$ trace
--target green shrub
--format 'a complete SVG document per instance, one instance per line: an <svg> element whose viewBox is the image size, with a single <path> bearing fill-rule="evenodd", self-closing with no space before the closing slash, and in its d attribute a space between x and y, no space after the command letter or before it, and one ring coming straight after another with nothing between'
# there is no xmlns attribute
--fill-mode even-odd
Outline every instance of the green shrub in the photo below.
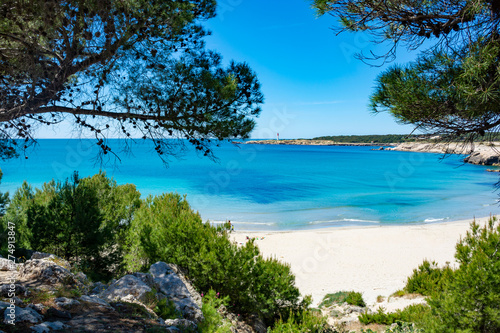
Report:
<svg viewBox="0 0 500 333"><path fill-rule="evenodd" d="M414 270L412 275L408 277L405 289L406 293L416 293L428 296L441 292L445 289L446 283L452 279L453 271L449 266L439 268L435 262L430 262L425 260L418 268Z"/></svg>
<svg viewBox="0 0 500 333"><path fill-rule="evenodd" d="M159 317L166 320L167 319L173 319L182 318L182 315L180 311L176 308L175 303L167 298L162 298L164 299L159 300L153 310Z"/></svg>
<svg viewBox="0 0 500 333"><path fill-rule="evenodd" d="M219 313L219 309L223 306L227 306L229 301L229 297L221 298L219 296L212 288L203 298L202 310L205 320L201 323L198 326L201 332L202 333L231 333L231 327L230 323L224 321L223 316Z"/></svg>
<svg viewBox="0 0 500 333"><path fill-rule="evenodd" d="M390 296L398 297L402 297L408 293L407 291L403 290L398 290L395 292Z"/></svg>
<svg viewBox="0 0 500 333"><path fill-rule="evenodd" d="M334 304L341 304L346 303L357 306L365 307L366 305L362 297L361 293L352 291L340 291L335 293L325 295L322 301L319 305L319 307L328 307Z"/></svg>
<svg viewBox="0 0 500 333"><path fill-rule="evenodd" d="M268 325L280 316L286 317L291 309L296 310L309 304L299 302L299 292L295 285L295 279L290 271L290 267L279 262L275 259L264 259L255 244L251 241L240 247L230 240L228 234L230 228L228 224L216 227L203 223L199 214L193 212L186 200L177 194L164 194L157 197L149 196L135 213L127 236L128 252L125 258L128 269L133 271L146 268L154 262L163 261L176 264L185 269L187 275L198 290L205 293L213 289L230 298L233 311L243 314L258 314Z"/></svg>
<svg viewBox="0 0 500 333"><path fill-rule="evenodd" d="M457 244L455 257L459 265L445 291L439 294L433 295L429 301L431 308L431 314L426 321L424 328L426 332L500 332L500 226L497 222L496 217L492 217L484 227L480 227L475 221L471 224L471 228L463 239Z"/></svg>
<svg viewBox="0 0 500 333"><path fill-rule="evenodd" d="M268 329L268 333L334 333L335 331L328 325L326 317L321 316L320 314L314 311L306 310L298 314L291 314L285 321L281 318L275 322L273 327Z"/></svg>
<svg viewBox="0 0 500 333"><path fill-rule="evenodd" d="M351 305L363 307L367 306L363 299L361 293L357 292L349 292L345 301L346 302Z"/></svg>
<svg viewBox="0 0 500 333"><path fill-rule="evenodd" d="M430 312L430 308L425 304L415 304L407 307L401 310L397 310L396 312L386 313L384 308L380 307L375 313L370 313L366 312L362 314L358 317L361 323L366 324L364 325L375 323L375 324L390 325L397 322L420 323L423 321Z"/></svg>
<svg viewBox="0 0 500 333"><path fill-rule="evenodd" d="M136 191L134 185L127 185L117 186L113 180L106 177L103 172L91 177L80 179L76 172L71 179L67 179L64 183L52 181L44 184L41 189L34 189L25 182L15 193L6 211L6 215L2 220L4 225L8 220L16 224L16 244L19 249L29 249L52 253L69 260L75 267L84 272L91 278L96 280L109 279L115 274L121 272L123 240L133 212L140 204L140 193ZM23 255L20 251L16 255Z"/></svg>

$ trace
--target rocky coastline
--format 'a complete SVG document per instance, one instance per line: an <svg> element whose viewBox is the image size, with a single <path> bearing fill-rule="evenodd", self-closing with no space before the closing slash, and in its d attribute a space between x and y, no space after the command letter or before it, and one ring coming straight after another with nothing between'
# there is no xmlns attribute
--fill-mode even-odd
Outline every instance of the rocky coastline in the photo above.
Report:
<svg viewBox="0 0 500 333"><path fill-rule="evenodd" d="M358 146L381 147L373 150L387 150L400 151L421 152L447 154L465 155L464 162L477 165L500 166L500 143L479 143L477 144L451 143L415 142L380 144L382 143L345 143L328 140L294 139L287 140L255 140L243 142L234 142L238 144L280 145L299 145L322 146Z"/></svg>
<svg viewBox="0 0 500 333"><path fill-rule="evenodd" d="M347 143L337 142L330 140L322 140L300 139L291 139L287 140L255 140L243 142L237 142L243 144L250 144L273 145L301 145L324 146L395 146L395 144L366 143Z"/></svg>
<svg viewBox="0 0 500 333"><path fill-rule="evenodd" d="M440 143L418 142L410 142L408 143L401 143L394 147L387 148L386 150L421 152L445 154L450 154L465 155L464 162L477 165L500 166L500 143L481 143L470 145L472 144L458 143Z"/></svg>

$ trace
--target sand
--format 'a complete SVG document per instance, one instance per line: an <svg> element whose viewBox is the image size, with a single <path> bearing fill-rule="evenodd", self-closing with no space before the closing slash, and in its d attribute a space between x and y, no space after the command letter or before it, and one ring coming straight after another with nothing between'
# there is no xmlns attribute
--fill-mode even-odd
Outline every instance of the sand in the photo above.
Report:
<svg viewBox="0 0 500 333"><path fill-rule="evenodd" d="M265 257L274 257L285 263L289 263L296 278L297 285L302 295L313 295L313 305L317 305L326 294L344 290L354 290L362 293L367 304L375 304L378 295L387 297L404 286L407 278L424 259L435 261L440 265L457 265L454 256L456 243L469 229L471 220L442 223L352 228L332 228L301 231L279 232L234 232L233 239L239 243L247 242L246 237L257 237L256 243ZM489 218L482 218L475 220L483 224Z"/></svg>

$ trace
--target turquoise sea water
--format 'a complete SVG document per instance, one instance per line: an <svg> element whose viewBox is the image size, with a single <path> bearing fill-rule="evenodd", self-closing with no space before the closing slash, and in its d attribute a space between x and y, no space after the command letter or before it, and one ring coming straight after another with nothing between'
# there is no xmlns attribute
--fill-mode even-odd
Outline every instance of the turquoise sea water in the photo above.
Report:
<svg viewBox="0 0 500 333"><path fill-rule="evenodd" d="M201 213L202 218L216 223L229 220L240 230L282 230L355 225L371 225L405 223L431 223L480 217L499 213L498 194L493 185L498 181L498 174L486 172L487 167L463 164L457 155L442 159L440 154L385 151L372 151L370 147L239 145L224 143L215 150L218 162L197 156L192 147L181 159L173 159L168 168L164 166L150 145L142 142L132 144L130 152L118 152L122 162L111 160L101 166L95 159L97 152L94 140L39 140L39 145L29 153L29 157L0 163L4 175L0 190L13 192L25 180L37 187L51 179L65 180L76 169L82 177L91 175L103 169L120 184L134 183L143 195L176 192L186 195L193 208ZM123 146L120 140L111 140L110 146L117 152Z"/></svg>

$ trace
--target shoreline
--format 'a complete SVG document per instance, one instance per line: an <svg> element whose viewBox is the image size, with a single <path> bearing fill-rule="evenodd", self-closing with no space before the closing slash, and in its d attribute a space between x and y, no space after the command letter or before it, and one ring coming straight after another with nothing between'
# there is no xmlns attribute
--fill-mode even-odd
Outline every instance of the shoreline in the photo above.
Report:
<svg viewBox="0 0 500 333"><path fill-rule="evenodd" d="M398 290L403 288L407 278L424 260L435 261L441 266L448 263L452 266L456 265L454 257L456 243L469 230L470 224L474 219L420 224L347 227L330 227L318 229L287 231L236 231L229 236L239 244L247 242L247 238L256 238L255 243L265 258L272 257L289 264L296 278L296 283L302 295L312 295L314 307L319 303L326 294L341 291L352 290L360 292L368 305L374 305L378 296L388 297ZM480 224L484 224L490 217L475 218Z"/></svg>
<svg viewBox="0 0 500 333"><path fill-rule="evenodd" d="M249 144L272 145L298 145L321 146L360 146L383 147L393 147L397 144L390 143L386 144L380 143L360 143L338 142L330 140L325 140L303 139L282 139L278 140L274 139L268 140L253 140L242 142L234 142L240 144Z"/></svg>

